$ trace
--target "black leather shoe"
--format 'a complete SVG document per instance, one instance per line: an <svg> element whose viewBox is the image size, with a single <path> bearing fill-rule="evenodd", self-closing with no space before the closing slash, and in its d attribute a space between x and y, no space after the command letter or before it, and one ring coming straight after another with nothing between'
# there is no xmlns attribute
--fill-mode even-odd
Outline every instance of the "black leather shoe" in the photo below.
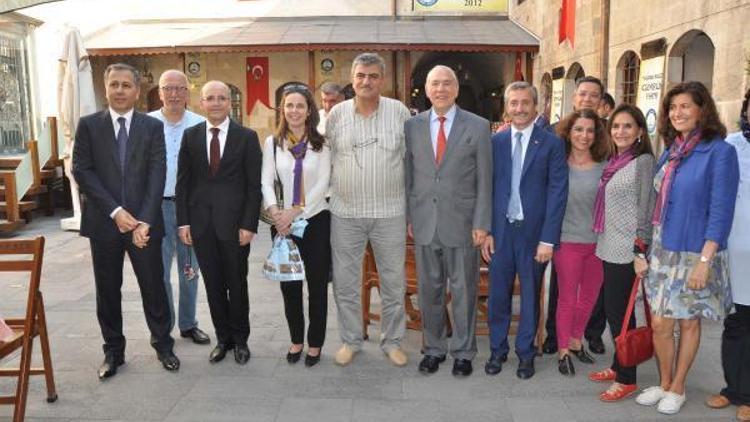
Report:
<svg viewBox="0 0 750 422"><path fill-rule="evenodd" d="M439 368L439 364L446 360L446 356L439 356L425 355L418 365L419 372L426 374L431 374L436 372Z"/></svg>
<svg viewBox="0 0 750 422"><path fill-rule="evenodd" d="M172 351L164 353L157 356L162 365L165 369L171 372L175 372L179 370L180 366L180 361L177 356Z"/></svg>
<svg viewBox="0 0 750 422"><path fill-rule="evenodd" d="M560 359L558 359L558 369L561 374L565 376L572 377L575 375L575 369L572 362L570 355L566 354Z"/></svg>
<svg viewBox="0 0 750 422"><path fill-rule="evenodd" d="M228 344L224 343L218 343L212 351L209 356L209 361L212 363L216 363L221 361L225 358L227 351L233 348L233 345Z"/></svg>
<svg viewBox="0 0 750 422"><path fill-rule="evenodd" d="M473 372L472 361L465 359L455 359L452 371L453 376L469 376Z"/></svg>
<svg viewBox="0 0 750 422"><path fill-rule="evenodd" d="M320 352L317 356L313 356L308 353L305 357L305 361L304 363L307 368L314 366L320 362Z"/></svg>
<svg viewBox="0 0 750 422"><path fill-rule="evenodd" d="M236 345L234 351L235 361L239 364L243 365L247 363L250 358L251 354L250 350L246 344L242 345Z"/></svg>
<svg viewBox="0 0 750 422"><path fill-rule="evenodd" d="M286 354L286 359L289 364L293 364L298 362L301 358L302 353L302 349L301 348L298 352L294 353L290 351Z"/></svg>
<svg viewBox="0 0 750 422"><path fill-rule="evenodd" d="M604 354L605 352L605 347L602 339L600 337L598 338L593 338L588 340L589 351L590 349L592 353L598 354Z"/></svg>
<svg viewBox="0 0 750 422"><path fill-rule="evenodd" d="M497 352L492 352L490 358L485 365L485 373L488 375L495 375L501 372L502 368L502 363L507 362L507 354L502 355Z"/></svg>
<svg viewBox="0 0 750 422"><path fill-rule="evenodd" d="M531 378L535 373L534 362L533 358L528 360L520 360L516 373L517 377L521 379L527 379Z"/></svg>
<svg viewBox="0 0 750 422"><path fill-rule="evenodd" d="M557 353L558 349L558 347L556 339L552 336L547 336L544 342L543 341L542 349L543 353L548 354L552 354Z"/></svg>
<svg viewBox="0 0 750 422"><path fill-rule="evenodd" d="M191 329L186 331L180 331L180 336L183 338L188 338L192 339L193 343L197 344L204 345L210 344L211 341L209 336L207 334L197 327Z"/></svg>
<svg viewBox="0 0 750 422"><path fill-rule="evenodd" d="M117 372L118 367L124 364L124 359L122 356L106 355L105 354L105 358L98 370L98 376L100 380L114 376Z"/></svg>
<svg viewBox="0 0 750 422"><path fill-rule="evenodd" d="M570 353L571 353L576 356L579 361L583 363L589 364L593 364L596 362L594 358L589 354L588 354L584 348L580 350L569 349Z"/></svg>

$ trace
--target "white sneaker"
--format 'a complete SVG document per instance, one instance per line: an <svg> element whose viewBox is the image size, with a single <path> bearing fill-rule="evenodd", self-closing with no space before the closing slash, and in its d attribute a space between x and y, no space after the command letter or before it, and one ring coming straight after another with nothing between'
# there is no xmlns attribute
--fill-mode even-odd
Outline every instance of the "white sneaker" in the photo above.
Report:
<svg viewBox="0 0 750 422"><path fill-rule="evenodd" d="M335 363L341 366L345 366L349 364L353 360L354 356L357 352L349 347L348 345L344 344L336 353L334 357Z"/></svg>
<svg viewBox="0 0 750 422"><path fill-rule="evenodd" d="M677 414L686 400L686 395L684 394L680 395L674 392L668 391L658 404L657 409L658 413L666 414L670 415Z"/></svg>
<svg viewBox="0 0 750 422"><path fill-rule="evenodd" d="M651 406L655 405L661 401L665 396L666 392L659 386L653 386L645 389L637 396L635 400L638 404L646 406Z"/></svg>

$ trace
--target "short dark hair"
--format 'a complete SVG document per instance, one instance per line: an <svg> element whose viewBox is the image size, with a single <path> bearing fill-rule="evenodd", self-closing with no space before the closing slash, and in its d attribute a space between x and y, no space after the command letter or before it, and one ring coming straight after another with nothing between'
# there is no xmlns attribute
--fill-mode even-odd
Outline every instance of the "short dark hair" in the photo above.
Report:
<svg viewBox="0 0 750 422"><path fill-rule="evenodd" d="M604 93L602 97L601 101L605 102L611 108L615 108L615 101L611 94L608 93Z"/></svg>
<svg viewBox="0 0 750 422"><path fill-rule="evenodd" d="M701 115L697 127L701 132L701 140L704 142L709 142L717 137L725 138L727 133L726 128L719 117L715 103L712 98L710 93L703 83L696 81L688 81L677 84L669 90L663 99L660 107L660 111L658 119L658 132L662 139L666 148L669 148L680 133L673 127L669 115L669 111L672 100L675 96L682 94L687 94L691 96L692 100L701 110Z"/></svg>
<svg viewBox="0 0 750 422"><path fill-rule="evenodd" d="M309 113L305 121L305 135L313 150L317 152L321 150L326 139L317 131L317 128L320 118L316 104L312 94L305 84L294 84L284 88L279 107L280 111L279 121L274 135L274 139L281 148L284 149L283 142L287 135L288 124L284 115L283 108L284 102L287 96L291 94L299 94L303 96L307 105Z"/></svg>
<svg viewBox="0 0 750 422"><path fill-rule="evenodd" d="M570 133L576 121L582 118L594 121L595 135L594 142L590 148L592 159L597 162L603 161L607 156L607 139L608 135L605 131L604 125L601 119L596 112L590 109L583 109L574 111L557 124L556 129L557 134L565 142L566 157L570 154L572 148L571 145Z"/></svg>
<svg viewBox="0 0 750 422"><path fill-rule="evenodd" d="M133 81L136 86L139 86L141 76L139 71L133 66L126 63L114 63L107 66L104 72L104 80L106 84L106 82L110 73L114 71L123 71L121 70L130 71L133 75Z"/></svg>
<svg viewBox="0 0 750 422"><path fill-rule="evenodd" d="M321 85L320 90L324 93L330 95L330 94L343 95L342 88L340 85L329 81Z"/></svg>
<svg viewBox="0 0 750 422"><path fill-rule="evenodd" d="M639 141L633 147L634 156L637 157L643 154L647 154L654 155L652 146L645 117L641 110L632 104L624 103L616 107L608 120L606 132L607 132L607 150L609 158L616 153L616 147L611 135L613 122L616 116L622 113L629 114L634 120L637 126L643 131Z"/></svg>
<svg viewBox="0 0 750 422"><path fill-rule="evenodd" d="M604 86L600 79L593 76L584 76L576 81L576 89L578 89L582 83L591 83L595 84L599 87L600 91L600 93L602 96L605 92Z"/></svg>

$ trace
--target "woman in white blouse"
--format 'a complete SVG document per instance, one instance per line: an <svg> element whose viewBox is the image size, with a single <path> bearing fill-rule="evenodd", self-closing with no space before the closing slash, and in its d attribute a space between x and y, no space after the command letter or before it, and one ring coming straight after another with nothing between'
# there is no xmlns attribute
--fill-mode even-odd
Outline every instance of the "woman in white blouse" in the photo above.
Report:
<svg viewBox="0 0 750 422"><path fill-rule="evenodd" d="M277 234L288 235L299 248L305 267L309 296L309 325L307 335L308 350L305 359L305 366L313 366L319 362L321 350L325 338L327 310L327 286L331 262L330 233L330 215L326 198L331 170L330 149L316 128L320 118L312 95L306 87L296 85L284 91L281 99L282 111L276 133L266 139L263 150L262 179L262 189L265 207L273 219L272 236ZM285 357L290 364L299 362L304 346L304 334L303 289L301 280L280 283L292 343ZM302 237L291 235L291 223L300 218L308 221ZM277 198L274 186L275 180L281 181L283 198Z"/></svg>

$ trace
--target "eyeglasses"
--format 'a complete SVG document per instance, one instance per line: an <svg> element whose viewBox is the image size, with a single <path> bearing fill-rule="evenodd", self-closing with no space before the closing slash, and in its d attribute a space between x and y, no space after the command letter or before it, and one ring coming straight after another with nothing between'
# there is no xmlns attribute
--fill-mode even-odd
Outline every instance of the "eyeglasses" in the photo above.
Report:
<svg viewBox="0 0 750 422"><path fill-rule="evenodd" d="M160 86L161 90L168 93L184 93L188 91L188 88L183 86Z"/></svg>
<svg viewBox="0 0 750 422"><path fill-rule="evenodd" d="M224 96L215 96L211 95L207 97L202 97L202 100L206 102L214 102L223 103L229 101L229 98Z"/></svg>
<svg viewBox="0 0 750 422"><path fill-rule="evenodd" d="M304 84L294 83L295 84L290 84L284 87L283 91L283 94L292 93L298 93L309 92L309 88L305 85Z"/></svg>

